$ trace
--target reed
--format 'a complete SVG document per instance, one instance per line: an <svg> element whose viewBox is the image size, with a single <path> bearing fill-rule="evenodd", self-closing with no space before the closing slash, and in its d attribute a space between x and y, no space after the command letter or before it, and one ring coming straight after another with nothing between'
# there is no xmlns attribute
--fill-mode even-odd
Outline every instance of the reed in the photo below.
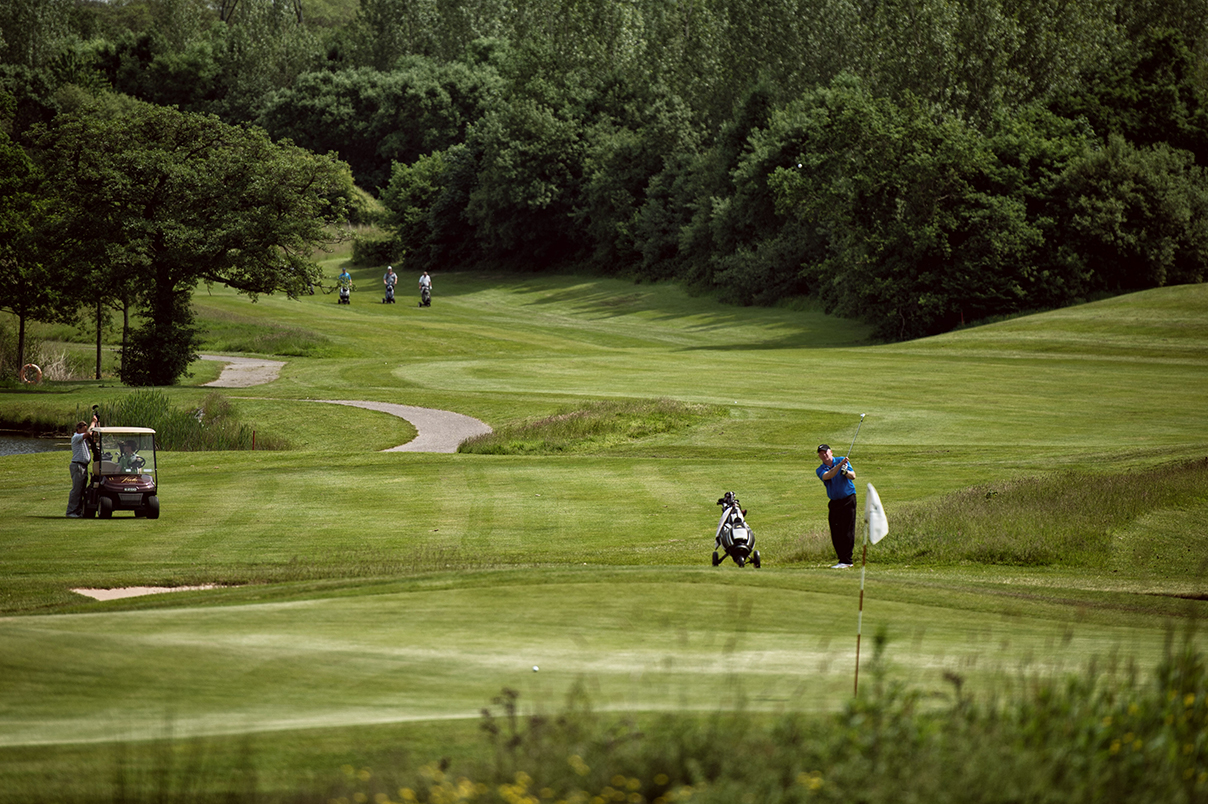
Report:
<svg viewBox="0 0 1208 804"><path fill-rule="evenodd" d="M212 392L204 398L200 407L190 410L172 406L166 394L154 388L137 391L118 400L101 404L98 409L98 417L103 426L134 426L149 427L155 430L157 446L161 449L172 451L202 451L249 450L253 448L273 450L287 448L278 439L264 438L256 439L253 428L239 422L235 406L231 401L218 392ZM86 411L77 410L79 420L87 420Z"/></svg>

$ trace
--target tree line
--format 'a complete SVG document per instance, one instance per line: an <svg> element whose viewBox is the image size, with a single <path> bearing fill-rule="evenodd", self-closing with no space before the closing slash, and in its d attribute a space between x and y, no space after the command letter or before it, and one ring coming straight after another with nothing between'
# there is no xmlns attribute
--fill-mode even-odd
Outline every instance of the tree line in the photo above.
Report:
<svg viewBox="0 0 1208 804"><path fill-rule="evenodd" d="M530 271L590 269L647 281L674 279L739 304L770 304L791 296L812 296L829 311L866 319L882 339L912 338L990 317L1064 305L1096 294L1203 280L1208 256L1208 30L1208 0L1069 0L1060 3L1011 0L615 0L361 0L358 6L336 0L13 0L0 14L0 91L8 96L10 146L37 160L66 115L82 120L126 98L262 135L268 146L339 157L358 186L384 204L390 258L428 271L478 266ZM159 300L161 315L188 315L184 307ZM206 271L194 270L175 285L183 292ZM48 202L45 193L31 192L28 204Z"/></svg>

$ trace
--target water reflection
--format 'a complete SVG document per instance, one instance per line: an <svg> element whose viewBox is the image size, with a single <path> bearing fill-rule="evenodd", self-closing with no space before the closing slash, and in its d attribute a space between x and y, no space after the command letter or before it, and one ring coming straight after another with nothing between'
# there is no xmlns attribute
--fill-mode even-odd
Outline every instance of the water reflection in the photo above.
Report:
<svg viewBox="0 0 1208 804"><path fill-rule="evenodd" d="M70 447L70 437L48 438L39 438L3 433L0 437L0 456L25 454L54 451L68 451Z"/></svg>

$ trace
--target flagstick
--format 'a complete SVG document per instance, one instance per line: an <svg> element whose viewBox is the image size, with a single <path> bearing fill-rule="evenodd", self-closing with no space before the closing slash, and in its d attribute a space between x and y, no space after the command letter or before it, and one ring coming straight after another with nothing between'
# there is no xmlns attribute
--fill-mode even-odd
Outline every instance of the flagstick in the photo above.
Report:
<svg viewBox="0 0 1208 804"><path fill-rule="evenodd" d="M867 548L870 540L875 545L888 534L888 526L879 496L870 482L868 486L868 495L866 499L866 534L864 539L860 586L859 612L857 630L857 641L854 694L858 694L858 680L864 592L865 586L865 574L867 562ZM878 526L876 536L872 532L872 525L875 518Z"/></svg>
<svg viewBox="0 0 1208 804"><path fill-rule="evenodd" d="M863 545L859 605L855 675L853 695L858 695L858 680L860 649L862 626L862 614L864 594L865 577L865 573L867 557L868 535L866 532L866 537Z"/></svg>

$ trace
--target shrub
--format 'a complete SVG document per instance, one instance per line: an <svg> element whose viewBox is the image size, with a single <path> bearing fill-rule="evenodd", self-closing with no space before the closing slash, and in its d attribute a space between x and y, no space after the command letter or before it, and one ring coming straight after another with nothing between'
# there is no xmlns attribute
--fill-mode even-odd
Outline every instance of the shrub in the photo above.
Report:
<svg viewBox="0 0 1208 804"><path fill-rule="evenodd" d="M351 260L353 264L370 266L388 264L394 262L395 246L393 238L386 237L358 236L354 239Z"/></svg>

